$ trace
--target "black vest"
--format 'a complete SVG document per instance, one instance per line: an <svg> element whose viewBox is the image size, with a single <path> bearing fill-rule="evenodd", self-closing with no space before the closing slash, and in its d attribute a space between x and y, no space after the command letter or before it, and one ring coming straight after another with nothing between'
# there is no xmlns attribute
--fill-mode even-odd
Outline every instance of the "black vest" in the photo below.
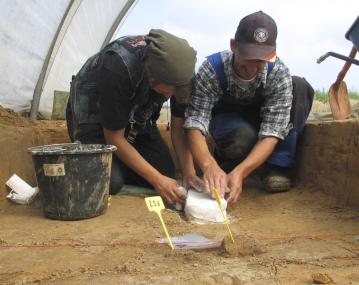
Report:
<svg viewBox="0 0 359 285"><path fill-rule="evenodd" d="M149 85L147 80L144 80L145 74L143 66L143 59L146 49L146 45L144 36L137 36L135 37L122 37L112 42L95 55L90 57L78 73L73 79L71 86L71 96L70 98L74 116L75 125L100 123L99 95L97 83L98 72L104 66L104 56L109 52L115 53L121 57L127 69L127 75L130 79L131 89L133 92L129 99L136 105L136 98L141 98L149 93ZM142 109L140 105L138 112Z"/></svg>

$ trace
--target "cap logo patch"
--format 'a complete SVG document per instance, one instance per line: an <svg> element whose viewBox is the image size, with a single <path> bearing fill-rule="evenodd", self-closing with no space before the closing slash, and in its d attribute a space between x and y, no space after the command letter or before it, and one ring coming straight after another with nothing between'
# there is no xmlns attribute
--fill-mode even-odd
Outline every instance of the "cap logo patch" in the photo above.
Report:
<svg viewBox="0 0 359 285"><path fill-rule="evenodd" d="M261 43L266 42L268 38L268 31L264 28L257 28L254 32L254 38L256 42Z"/></svg>

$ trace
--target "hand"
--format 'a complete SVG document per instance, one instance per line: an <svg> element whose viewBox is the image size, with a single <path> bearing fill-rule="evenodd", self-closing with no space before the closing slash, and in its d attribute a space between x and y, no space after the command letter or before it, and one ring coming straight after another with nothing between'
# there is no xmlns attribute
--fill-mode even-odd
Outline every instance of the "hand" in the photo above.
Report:
<svg viewBox="0 0 359 285"><path fill-rule="evenodd" d="M228 174L228 184L230 191L230 195L228 201L227 201L229 205L233 204L234 203L238 200L238 198L242 191L243 179L244 181L243 177L240 172L234 170Z"/></svg>
<svg viewBox="0 0 359 285"><path fill-rule="evenodd" d="M178 188L178 186L177 181L169 177L161 175L153 185L155 189L160 195L163 198L170 204L174 204L176 202L182 202L185 197L182 193Z"/></svg>
<svg viewBox="0 0 359 285"><path fill-rule="evenodd" d="M184 175L183 178L183 184L186 189L192 188L198 191L198 192L202 192L204 188L204 184L202 180L197 176L194 174L190 174L188 175Z"/></svg>
<svg viewBox="0 0 359 285"><path fill-rule="evenodd" d="M216 188L220 196L223 197L226 189L227 187L227 176L225 172L219 167L217 163L213 162L204 169L203 178L205 186L205 191L209 193L213 196L212 191L213 188Z"/></svg>

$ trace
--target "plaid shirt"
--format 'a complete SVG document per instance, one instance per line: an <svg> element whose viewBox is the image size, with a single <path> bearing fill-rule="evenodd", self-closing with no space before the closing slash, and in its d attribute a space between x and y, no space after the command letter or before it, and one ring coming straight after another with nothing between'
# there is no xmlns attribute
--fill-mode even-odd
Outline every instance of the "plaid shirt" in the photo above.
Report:
<svg viewBox="0 0 359 285"><path fill-rule="evenodd" d="M221 55L224 66L224 72L228 82L229 96L233 96L237 100L243 100L248 103L254 98L256 90L262 85L264 102L260 109L261 124L258 136L261 137L273 136L283 140L287 136L292 126L290 122L290 112L293 98L292 91L292 80L288 69L281 60L277 57L273 70L267 75L267 64L264 70L257 74L254 81L247 86L242 86L232 66L233 58L233 53L228 50L221 52ZM194 85L191 103L185 113L186 119L184 127L188 129L199 129L204 135L208 135L208 128L212 115L212 110L216 103L220 100L223 95L217 76L211 64L205 59L196 75Z"/></svg>

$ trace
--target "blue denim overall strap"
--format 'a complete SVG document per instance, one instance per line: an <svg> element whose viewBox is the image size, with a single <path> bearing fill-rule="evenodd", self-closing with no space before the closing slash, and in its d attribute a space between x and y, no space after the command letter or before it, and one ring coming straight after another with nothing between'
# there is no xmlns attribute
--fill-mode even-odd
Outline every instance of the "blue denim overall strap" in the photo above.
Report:
<svg viewBox="0 0 359 285"><path fill-rule="evenodd" d="M213 68L217 76L219 83L221 89L222 89L224 96L228 95L229 91L228 86L228 82L226 76L224 72L224 65L221 57L221 53L219 52L218 52L207 57L207 59ZM275 62L268 61L267 64L268 68L267 71L267 75L271 72L275 65Z"/></svg>
<svg viewBox="0 0 359 285"><path fill-rule="evenodd" d="M217 76L217 78L219 82L220 88L222 89L224 97L225 96L229 94L228 86L228 82L226 76L224 72L224 65L222 61L221 54L222 53L218 52L207 57L207 59L213 68Z"/></svg>
<svg viewBox="0 0 359 285"><path fill-rule="evenodd" d="M309 114L311 106L311 100L307 105L303 113L303 117L298 125L290 131L287 137L282 141L280 141L272 154L267 160L268 163L284 167L292 167L295 162L295 155L298 136L304 129L306 119ZM235 129L251 127L251 124L238 113L225 113L216 115L212 120L210 126L210 131L216 141L222 138L227 134ZM207 58L215 71L221 88L224 94L224 96L229 95L228 84L224 71L224 67L220 53L216 53L207 57ZM267 62L267 75L272 71L275 65L275 62ZM305 94L299 94L299 96L305 96Z"/></svg>

